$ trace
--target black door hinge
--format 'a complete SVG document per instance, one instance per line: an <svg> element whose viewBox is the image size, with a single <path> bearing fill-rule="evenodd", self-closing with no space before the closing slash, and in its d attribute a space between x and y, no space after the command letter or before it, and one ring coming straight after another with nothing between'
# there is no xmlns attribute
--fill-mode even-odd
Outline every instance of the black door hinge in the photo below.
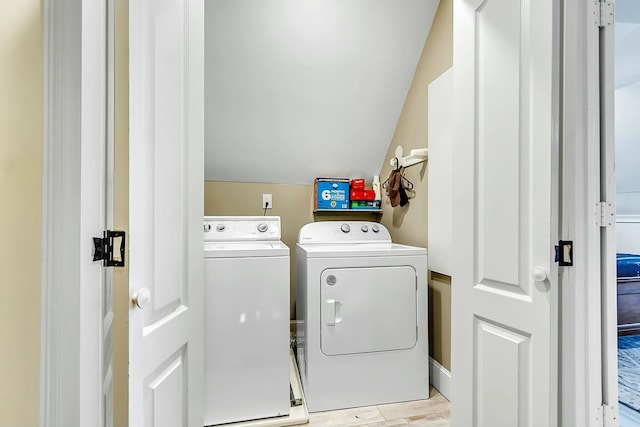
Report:
<svg viewBox="0 0 640 427"><path fill-rule="evenodd" d="M124 231L114 231L108 230L103 232L103 238L94 237L94 252L93 261L103 261L103 266L110 267L125 267L125 244L126 236ZM114 245L116 249L114 252Z"/></svg>
<svg viewBox="0 0 640 427"><path fill-rule="evenodd" d="M559 262L559 266L573 266L573 241L566 241L560 240L557 246L555 246L555 262Z"/></svg>

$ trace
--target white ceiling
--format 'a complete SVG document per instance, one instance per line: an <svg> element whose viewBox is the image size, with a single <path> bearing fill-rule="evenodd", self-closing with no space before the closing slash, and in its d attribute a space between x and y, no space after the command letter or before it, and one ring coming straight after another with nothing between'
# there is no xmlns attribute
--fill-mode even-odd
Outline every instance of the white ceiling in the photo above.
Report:
<svg viewBox="0 0 640 427"><path fill-rule="evenodd" d="M438 4L438 0L205 0L206 50L205 59L205 179L220 181L286 183L310 183L318 176L370 178L380 172Z"/></svg>

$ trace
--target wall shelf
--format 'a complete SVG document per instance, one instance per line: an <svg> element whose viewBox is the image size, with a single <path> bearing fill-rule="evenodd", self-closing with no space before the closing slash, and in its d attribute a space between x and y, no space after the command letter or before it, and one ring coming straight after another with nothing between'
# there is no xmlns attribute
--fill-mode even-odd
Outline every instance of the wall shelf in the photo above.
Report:
<svg viewBox="0 0 640 427"><path fill-rule="evenodd" d="M428 161L428 148L412 149L409 155L403 157L403 150L402 146L397 146L395 153L395 157L390 160L390 165L395 169L402 167L409 167L421 163Z"/></svg>
<svg viewBox="0 0 640 427"><path fill-rule="evenodd" d="M330 213L334 214L353 213L363 213L382 214L384 210L380 209L318 209L313 211L314 214L319 213L319 214Z"/></svg>

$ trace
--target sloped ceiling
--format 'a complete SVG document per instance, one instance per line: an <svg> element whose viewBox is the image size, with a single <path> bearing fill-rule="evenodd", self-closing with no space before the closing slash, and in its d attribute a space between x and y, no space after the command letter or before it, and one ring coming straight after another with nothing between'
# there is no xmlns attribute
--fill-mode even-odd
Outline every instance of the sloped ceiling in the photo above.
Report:
<svg viewBox="0 0 640 427"><path fill-rule="evenodd" d="M438 4L438 0L205 0L205 179L215 181L289 183L310 183L318 176L370 178L380 172Z"/></svg>

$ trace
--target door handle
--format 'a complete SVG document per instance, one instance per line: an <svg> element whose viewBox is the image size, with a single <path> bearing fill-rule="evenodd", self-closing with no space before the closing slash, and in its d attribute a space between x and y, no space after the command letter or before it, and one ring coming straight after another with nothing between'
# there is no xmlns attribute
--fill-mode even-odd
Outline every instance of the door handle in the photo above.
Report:
<svg viewBox="0 0 640 427"><path fill-rule="evenodd" d="M326 325L330 326L334 326L342 321L342 317L339 314L339 310L341 306L340 302L333 299L327 299L326 303L328 307L327 312L328 316Z"/></svg>
<svg viewBox="0 0 640 427"><path fill-rule="evenodd" d="M535 281L540 282L544 282L548 277L547 273L545 269L539 266L537 266L533 268L532 272L532 276Z"/></svg>
<svg viewBox="0 0 640 427"><path fill-rule="evenodd" d="M326 302L328 308L327 312L328 312L327 326L335 326L336 322L336 301L333 299L328 299Z"/></svg>
<svg viewBox="0 0 640 427"><path fill-rule="evenodd" d="M143 309L147 307L151 300L151 293L149 289L145 287L139 289L137 293L133 296L132 300L139 309Z"/></svg>

